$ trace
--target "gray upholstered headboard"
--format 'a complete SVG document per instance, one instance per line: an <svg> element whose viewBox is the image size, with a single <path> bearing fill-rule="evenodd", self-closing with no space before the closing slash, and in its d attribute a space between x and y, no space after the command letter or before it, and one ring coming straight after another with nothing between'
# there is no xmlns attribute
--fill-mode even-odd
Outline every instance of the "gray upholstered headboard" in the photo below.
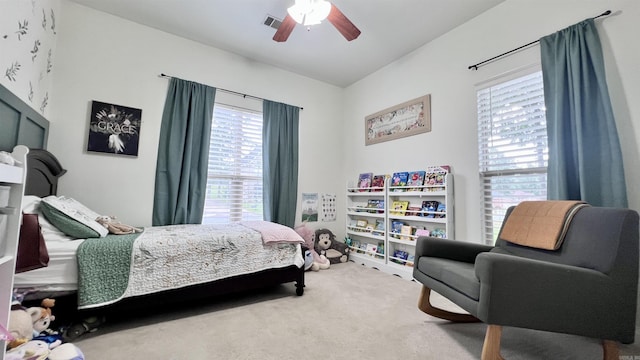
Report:
<svg viewBox="0 0 640 360"><path fill-rule="evenodd" d="M24 145L30 148L39 149L46 149L49 127L49 122L45 118L7 89L0 84L0 150L11 152L15 145Z"/></svg>

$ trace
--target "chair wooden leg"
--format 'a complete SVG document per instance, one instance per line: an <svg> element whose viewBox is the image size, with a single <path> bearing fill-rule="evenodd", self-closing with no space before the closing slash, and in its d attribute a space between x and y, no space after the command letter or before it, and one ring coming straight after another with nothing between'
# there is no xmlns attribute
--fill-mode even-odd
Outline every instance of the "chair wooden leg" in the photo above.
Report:
<svg viewBox="0 0 640 360"><path fill-rule="evenodd" d="M502 326L496 325L488 325L486 333L482 351L481 360L504 360L500 354L500 344L501 338Z"/></svg>
<svg viewBox="0 0 640 360"><path fill-rule="evenodd" d="M603 346L603 359L606 360L619 360L620 358L618 346L617 342L610 340L603 340L602 344Z"/></svg>
<svg viewBox="0 0 640 360"><path fill-rule="evenodd" d="M455 322L480 322L477 318L469 314L463 314L451 312L442 309L436 308L431 305L429 300L430 296L431 289L423 285L421 293L418 304L418 308L422 311L432 316L443 319Z"/></svg>

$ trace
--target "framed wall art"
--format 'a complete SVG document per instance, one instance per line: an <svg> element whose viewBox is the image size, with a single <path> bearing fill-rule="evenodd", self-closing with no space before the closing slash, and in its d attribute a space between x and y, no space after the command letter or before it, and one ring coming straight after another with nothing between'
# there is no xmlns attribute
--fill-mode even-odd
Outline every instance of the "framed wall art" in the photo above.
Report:
<svg viewBox="0 0 640 360"><path fill-rule="evenodd" d="M421 97L414 99L365 117L365 144L369 145L414 135L431 131L430 106L430 95L426 95Z"/></svg>
<svg viewBox="0 0 640 360"><path fill-rule="evenodd" d="M141 123L141 116L142 110L129 107L96 101L92 101L87 151L107 153L132 156L137 156Z"/></svg>

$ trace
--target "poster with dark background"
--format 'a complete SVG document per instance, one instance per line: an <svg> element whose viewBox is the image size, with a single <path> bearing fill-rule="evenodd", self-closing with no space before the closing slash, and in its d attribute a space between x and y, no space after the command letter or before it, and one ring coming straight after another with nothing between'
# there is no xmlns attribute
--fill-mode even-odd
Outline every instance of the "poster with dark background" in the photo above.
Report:
<svg viewBox="0 0 640 360"><path fill-rule="evenodd" d="M142 110L129 107L96 101L92 101L92 105L87 150L89 151L134 156L138 156L138 147L140 132Z"/></svg>

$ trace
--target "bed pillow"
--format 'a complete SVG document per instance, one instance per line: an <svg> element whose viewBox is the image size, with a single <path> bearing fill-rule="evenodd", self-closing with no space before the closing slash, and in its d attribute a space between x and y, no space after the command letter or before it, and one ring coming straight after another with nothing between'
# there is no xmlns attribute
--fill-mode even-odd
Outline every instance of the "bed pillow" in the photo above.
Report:
<svg viewBox="0 0 640 360"><path fill-rule="evenodd" d="M40 210L43 214L54 226L67 235L79 239L104 237L108 234L108 230L97 222L95 220L99 215L74 199L63 197L49 196L42 199L40 206Z"/></svg>
<svg viewBox="0 0 640 360"><path fill-rule="evenodd" d="M25 195L23 198L22 212L26 214L37 214L41 232L46 242L57 241L63 241L76 240L76 238L67 235L54 226L43 214L40 209L41 199L40 197L31 195Z"/></svg>

